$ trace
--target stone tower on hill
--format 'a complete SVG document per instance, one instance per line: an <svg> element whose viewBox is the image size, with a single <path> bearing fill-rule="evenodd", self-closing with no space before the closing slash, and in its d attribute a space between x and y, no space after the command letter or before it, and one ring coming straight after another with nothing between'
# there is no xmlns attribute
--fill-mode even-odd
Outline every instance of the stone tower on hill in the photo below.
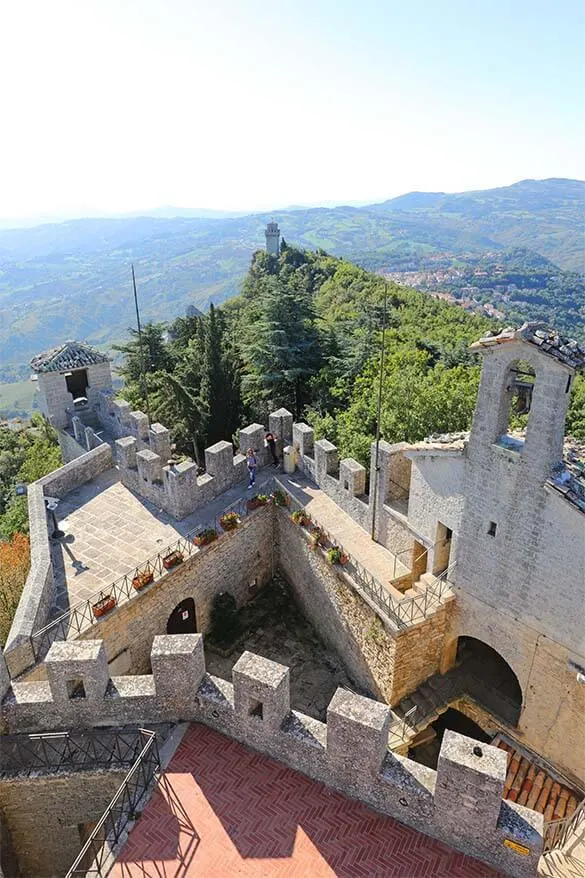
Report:
<svg viewBox="0 0 585 878"><path fill-rule="evenodd" d="M275 221L271 221L267 225L265 232L266 242L266 250L269 255L278 256L280 248L280 231L278 225Z"/></svg>

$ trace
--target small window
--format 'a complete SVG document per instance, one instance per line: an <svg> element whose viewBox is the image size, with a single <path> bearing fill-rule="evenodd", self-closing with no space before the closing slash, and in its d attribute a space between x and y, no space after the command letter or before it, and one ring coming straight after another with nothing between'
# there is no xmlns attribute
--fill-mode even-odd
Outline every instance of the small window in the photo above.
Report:
<svg viewBox="0 0 585 878"><path fill-rule="evenodd" d="M82 699L86 699L85 687L84 689L83 679L77 679L67 680L67 693L70 700Z"/></svg>
<svg viewBox="0 0 585 878"><path fill-rule="evenodd" d="M263 706L262 702L254 701L250 703L248 715L258 718L261 720L263 719Z"/></svg>
<svg viewBox="0 0 585 878"><path fill-rule="evenodd" d="M497 523L493 521L491 521L489 525L488 531L488 535L495 537L497 529Z"/></svg>
<svg viewBox="0 0 585 878"><path fill-rule="evenodd" d="M570 374L567 378L566 388L565 393L568 393L571 387L571 376Z"/></svg>
<svg viewBox="0 0 585 878"><path fill-rule="evenodd" d="M349 485L348 480L344 480L344 488L345 490L349 490Z"/></svg>

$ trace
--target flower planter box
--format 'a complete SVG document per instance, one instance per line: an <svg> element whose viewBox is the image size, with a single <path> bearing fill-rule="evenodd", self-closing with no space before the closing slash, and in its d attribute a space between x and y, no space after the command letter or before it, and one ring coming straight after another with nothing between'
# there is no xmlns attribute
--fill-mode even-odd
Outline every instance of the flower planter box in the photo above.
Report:
<svg viewBox="0 0 585 878"><path fill-rule="evenodd" d="M148 571L149 572L138 573L132 580L132 585L135 590L139 591L144 588L154 580L154 572Z"/></svg>
<svg viewBox="0 0 585 878"><path fill-rule="evenodd" d="M95 618L100 618L106 614L117 605L116 598L112 595L103 595L96 603L92 605L92 612Z"/></svg>
<svg viewBox="0 0 585 878"><path fill-rule="evenodd" d="M269 498L263 495L261 496L253 497L247 501L247 510L251 511L261 507L267 505Z"/></svg>
<svg viewBox="0 0 585 878"><path fill-rule="evenodd" d="M311 517L308 513L303 510L297 510L291 514L291 520L296 524L300 526L308 526L311 522Z"/></svg>
<svg viewBox="0 0 585 878"><path fill-rule="evenodd" d="M198 534L194 537L193 542L196 546L201 547L208 545L217 539L217 531L209 529Z"/></svg>
<svg viewBox="0 0 585 878"><path fill-rule="evenodd" d="M344 553L336 545L328 550L327 554L327 558L330 564L335 565L345 566L349 561L349 557Z"/></svg>
<svg viewBox="0 0 585 878"><path fill-rule="evenodd" d="M224 531L229 531L233 530L238 527L240 521L236 513L228 513L220 517L219 521L221 526Z"/></svg>
<svg viewBox="0 0 585 878"><path fill-rule="evenodd" d="M183 562L183 554L178 551L174 551L162 558L163 567L167 570L171 569L177 566Z"/></svg>
<svg viewBox="0 0 585 878"><path fill-rule="evenodd" d="M282 491L278 489L271 494L271 500L274 505L281 507L285 507L289 505L290 501L288 496Z"/></svg>

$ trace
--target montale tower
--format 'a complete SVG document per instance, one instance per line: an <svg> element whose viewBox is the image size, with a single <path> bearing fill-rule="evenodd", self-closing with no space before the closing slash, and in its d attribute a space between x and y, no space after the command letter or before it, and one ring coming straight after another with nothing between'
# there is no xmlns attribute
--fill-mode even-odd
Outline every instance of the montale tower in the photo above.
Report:
<svg viewBox="0 0 585 878"><path fill-rule="evenodd" d="M267 224L265 232L266 242L266 250L269 255L278 256L279 254L279 247L280 231L277 222L272 221Z"/></svg>

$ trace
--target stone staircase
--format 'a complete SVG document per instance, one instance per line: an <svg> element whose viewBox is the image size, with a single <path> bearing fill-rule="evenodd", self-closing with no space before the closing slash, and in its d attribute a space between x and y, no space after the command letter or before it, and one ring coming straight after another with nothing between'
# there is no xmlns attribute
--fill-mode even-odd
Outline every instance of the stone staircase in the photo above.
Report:
<svg viewBox="0 0 585 878"><path fill-rule="evenodd" d="M466 693L469 683L468 675L462 665L449 670L445 675L436 674L429 678L414 691L400 701L394 709L394 714L403 722L407 738L413 738L438 718L440 714L445 712L451 704Z"/></svg>
<svg viewBox="0 0 585 878"><path fill-rule="evenodd" d="M419 579L411 585L413 586L402 593L406 597L415 597L424 594L430 586L432 586L436 581L439 575L428 572L423 573Z"/></svg>

